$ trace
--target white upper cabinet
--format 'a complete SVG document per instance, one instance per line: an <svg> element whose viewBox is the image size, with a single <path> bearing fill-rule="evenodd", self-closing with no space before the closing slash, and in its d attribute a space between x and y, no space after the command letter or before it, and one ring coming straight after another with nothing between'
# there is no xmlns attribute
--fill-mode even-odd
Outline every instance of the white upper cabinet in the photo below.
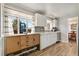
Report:
<svg viewBox="0 0 79 59"><path fill-rule="evenodd" d="M35 26L46 26L46 23L47 17L43 15L36 13L35 16Z"/></svg>

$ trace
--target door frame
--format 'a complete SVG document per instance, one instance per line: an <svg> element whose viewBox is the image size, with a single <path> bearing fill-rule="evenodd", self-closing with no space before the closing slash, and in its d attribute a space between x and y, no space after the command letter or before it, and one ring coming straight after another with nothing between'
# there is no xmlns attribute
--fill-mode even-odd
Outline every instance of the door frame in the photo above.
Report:
<svg viewBox="0 0 79 59"><path fill-rule="evenodd" d="M76 53L78 54L75 55L79 55L78 48L79 50L78 44L79 42L78 41L79 37L78 39L79 32L78 34L79 30L78 32L79 28L79 19L78 21L79 17L79 16L75 16L77 17L77 26L76 30L77 28L76 37L76 42L77 46L76 51L77 49ZM68 44L69 42L69 36L68 38ZM69 23L67 24L69 25ZM69 28L69 26L67 27ZM67 35L68 37L68 34Z"/></svg>

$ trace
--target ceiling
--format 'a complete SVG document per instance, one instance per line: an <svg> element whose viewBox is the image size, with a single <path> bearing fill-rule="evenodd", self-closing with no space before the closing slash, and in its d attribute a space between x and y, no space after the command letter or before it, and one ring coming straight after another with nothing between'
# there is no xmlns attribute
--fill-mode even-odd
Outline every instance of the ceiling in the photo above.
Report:
<svg viewBox="0 0 79 59"><path fill-rule="evenodd" d="M44 14L51 17L56 16L56 17L69 16L78 16L79 14L78 10L79 12L79 4L77 3L7 3L9 4L5 4L8 5L12 6L25 10L26 12L26 10L31 12L34 13L38 12L39 13Z"/></svg>

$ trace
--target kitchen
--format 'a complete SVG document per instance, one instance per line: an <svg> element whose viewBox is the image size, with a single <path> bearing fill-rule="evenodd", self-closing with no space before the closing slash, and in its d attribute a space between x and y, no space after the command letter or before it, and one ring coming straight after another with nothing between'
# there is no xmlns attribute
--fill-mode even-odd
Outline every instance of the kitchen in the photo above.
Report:
<svg viewBox="0 0 79 59"><path fill-rule="evenodd" d="M2 9L3 14L2 12L3 18L3 25L4 31L3 29L4 35L3 33L4 37L4 49L3 53L4 51L3 55L27 55L31 53L32 51L36 51L36 50L40 51L46 49L51 46L57 43L62 42L68 43L67 31L68 33L68 28L64 26L66 26L69 24L65 24L63 23L64 21L66 22L67 20L61 20L63 19L55 15L55 12L54 15L51 16L51 9L50 11L51 7L50 8L51 4L46 4L46 10L43 10L45 8L44 5L45 4L37 4L39 6L34 6L36 5L36 4L23 4L22 3L20 7L17 3L13 4L5 3L7 4L2 4L2 7L3 11ZM60 5L65 5L63 4L57 4L59 5L62 6ZM71 7L70 3L67 7L70 5L70 7ZM52 4L55 6L56 4ZM75 4L72 5L73 8L73 5L77 5ZM34 7L36 10L33 9L33 8ZM43 9L39 8L42 7ZM55 9L54 11L56 12ZM33 6L32 8L32 5L33 5ZM35 7L39 7L37 8ZM25 7L22 7L23 6ZM45 11L47 12L44 12ZM62 22L62 25L61 23ZM64 30L65 29L67 30Z"/></svg>

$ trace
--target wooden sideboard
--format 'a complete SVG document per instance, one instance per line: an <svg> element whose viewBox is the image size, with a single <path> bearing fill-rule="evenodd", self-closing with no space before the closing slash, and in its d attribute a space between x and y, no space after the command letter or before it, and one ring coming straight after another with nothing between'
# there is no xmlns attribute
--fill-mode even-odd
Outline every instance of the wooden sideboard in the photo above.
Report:
<svg viewBox="0 0 79 59"><path fill-rule="evenodd" d="M12 53L23 50L24 49L31 48L29 47L35 46L40 44L40 35L38 34L32 34L30 35L25 35L15 36L5 37L5 53L6 55Z"/></svg>

